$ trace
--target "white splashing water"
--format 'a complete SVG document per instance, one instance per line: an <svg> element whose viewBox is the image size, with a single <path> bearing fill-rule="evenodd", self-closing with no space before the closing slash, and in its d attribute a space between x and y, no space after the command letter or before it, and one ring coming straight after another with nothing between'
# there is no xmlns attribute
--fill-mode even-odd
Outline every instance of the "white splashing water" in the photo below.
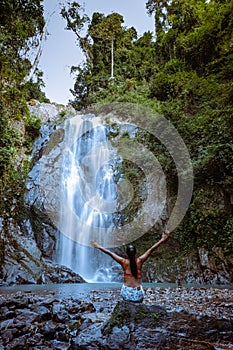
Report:
<svg viewBox="0 0 233 350"><path fill-rule="evenodd" d="M112 259L99 251L89 246L90 239L95 240L101 244L106 246L106 239L111 237L112 231L114 227L113 218L113 214L116 210L117 202L117 192L116 185L114 181L114 164L116 161L116 154L107 139L105 126L101 122L99 118L87 115L82 118L73 118L67 121L65 127L65 149L63 153L63 165L61 177L61 191L62 195L60 217L60 236L57 246L57 261L61 264L66 266L78 273L86 280L111 281L110 264L111 266Z"/></svg>

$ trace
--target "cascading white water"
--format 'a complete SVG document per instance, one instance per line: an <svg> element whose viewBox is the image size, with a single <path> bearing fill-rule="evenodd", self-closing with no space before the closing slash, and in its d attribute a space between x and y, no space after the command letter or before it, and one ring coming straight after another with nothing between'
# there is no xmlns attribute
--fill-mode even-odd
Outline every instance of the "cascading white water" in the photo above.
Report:
<svg viewBox="0 0 233 350"><path fill-rule="evenodd" d="M108 141L105 128L100 119L87 114L87 116L74 118L67 120L65 127L65 149L63 153L63 164L61 176L61 190L62 196L59 229L60 227L60 237L58 241L57 252L57 258L58 262L70 268L81 275L85 280L91 280L110 281L111 277L109 272L109 268L112 261L109 257L89 246L90 239L93 239L104 245L105 243L105 237L109 237L114 227L113 218L113 214L116 210L117 202L117 191L114 179L114 171L113 167L116 160L116 154Z"/></svg>

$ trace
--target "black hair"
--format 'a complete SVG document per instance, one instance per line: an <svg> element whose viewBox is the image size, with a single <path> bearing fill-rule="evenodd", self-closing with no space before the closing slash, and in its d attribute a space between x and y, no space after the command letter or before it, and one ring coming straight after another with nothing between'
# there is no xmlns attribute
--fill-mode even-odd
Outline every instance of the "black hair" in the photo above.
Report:
<svg viewBox="0 0 233 350"><path fill-rule="evenodd" d="M129 245L128 247L127 245L126 251L127 255L129 258L130 262L130 266L132 275L136 278L138 277L138 271L136 261L135 262L136 249L133 245Z"/></svg>

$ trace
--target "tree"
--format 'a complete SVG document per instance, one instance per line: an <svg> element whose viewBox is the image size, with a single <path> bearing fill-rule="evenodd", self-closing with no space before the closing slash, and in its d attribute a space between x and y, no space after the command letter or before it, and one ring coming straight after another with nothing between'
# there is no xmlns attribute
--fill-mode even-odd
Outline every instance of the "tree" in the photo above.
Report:
<svg viewBox="0 0 233 350"><path fill-rule="evenodd" d="M215 71L225 64L230 68L230 64L232 48L232 18L233 4L231 0L215 1L213 0L208 2L204 0L178 0L166 1L148 0L146 6L150 15L155 14L156 40L157 62L162 66L171 59L178 59L186 63L187 68L196 70L202 74L209 74L214 67Z"/></svg>
<svg viewBox="0 0 233 350"><path fill-rule="evenodd" d="M0 111L2 123L0 132L1 136L1 154L0 158L1 162L0 167L1 171L6 171L16 152L16 148L20 146L19 136L17 131L14 127L14 120L21 120L27 116L27 103L29 83L26 82L26 78L29 74L33 65L31 61L34 52L37 57L37 52L44 30L45 21L43 15L43 7L40 0L4 0L0 2L0 24L1 28L0 35L0 103L1 111Z"/></svg>
<svg viewBox="0 0 233 350"><path fill-rule="evenodd" d="M188 147L193 163L195 175L195 185L192 204L186 219L179 227L179 235L189 239L193 244L193 237L197 245L210 247L224 245L227 251L232 251L232 240L230 236L230 229L232 233L232 215L233 211L232 200L233 171L232 152L233 146L232 141L233 137L232 120L233 111L232 104L233 95L232 82L232 16L233 4L231 0L216 1L188 0L170 1L167 7L167 16L168 26L161 36L157 38L155 45L156 51L156 58L159 68L158 73L154 76L150 85L150 98L162 101L160 111L177 127Z"/></svg>
<svg viewBox="0 0 233 350"><path fill-rule="evenodd" d="M156 38L158 41L160 37L166 30L168 25L167 16L167 9L169 5L168 1L148 0L146 4L146 7L149 15L153 15L154 13L155 25L155 32Z"/></svg>
<svg viewBox="0 0 233 350"><path fill-rule="evenodd" d="M67 24L66 29L68 30L72 30L75 34L77 38L78 44L83 51L86 56L87 59L91 59L92 55L91 53L89 40L88 38L88 34L84 36L81 35L81 33L84 28L89 22L89 17L85 14L81 15L84 11L84 10L81 5L77 2L71 2L67 1L67 6L63 6L61 10L61 14L64 19L66 20Z"/></svg>
<svg viewBox="0 0 233 350"><path fill-rule="evenodd" d="M3 106L7 106L8 113L17 115L23 107L22 101L24 92L23 84L32 67L32 63L30 61L30 57L32 57L32 51L37 49L39 45L43 31L45 23L43 16L43 7L41 4L42 0L27 0L23 1L17 0L5 0L0 2L0 22L1 26L0 41L0 77L1 75L0 83L1 101Z"/></svg>
<svg viewBox="0 0 233 350"><path fill-rule="evenodd" d="M101 60L102 68L111 72L110 78L113 79L114 77L113 69L114 65L114 44L118 38L122 35L124 31L122 27L123 18L120 14L114 13L106 17L99 13L94 13L91 24L89 28L89 33L93 41L93 68L98 70L98 66ZM105 50L102 50L104 46Z"/></svg>
<svg viewBox="0 0 233 350"><path fill-rule="evenodd" d="M135 27L127 28L123 26L124 22L122 15L115 13L106 16L97 12L93 13L91 20L85 15L81 14L83 10L78 3L69 3L70 8L62 9L62 15L67 21L67 29L74 31L77 36L78 44L85 52L86 56L86 60L84 64L77 67L72 67L72 72L76 74L76 81L74 87L71 91L75 98L73 106L78 109L82 108L98 100L120 92L124 95L126 91L133 90L138 79L138 85L142 85L145 81L149 81L154 73L154 68L155 58L152 40L152 33L148 32L138 39ZM84 48L83 42L88 43ZM86 25L86 32L83 31Z"/></svg>

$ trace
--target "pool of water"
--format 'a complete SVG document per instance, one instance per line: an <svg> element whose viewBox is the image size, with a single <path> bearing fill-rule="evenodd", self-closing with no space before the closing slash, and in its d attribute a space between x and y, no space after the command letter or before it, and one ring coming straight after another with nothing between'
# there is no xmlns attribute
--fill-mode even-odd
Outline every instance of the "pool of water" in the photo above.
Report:
<svg viewBox="0 0 233 350"><path fill-rule="evenodd" d="M32 293L40 295L52 294L56 296L62 297L75 297L75 298L87 295L88 294L97 291L105 290L120 289L121 285L120 283L79 283L75 284L54 284L32 285L17 285L4 287L0 287L0 295L12 294L14 293L21 292Z"/></svg>
<svg viewBox="0 0 233 350"><path fill-rule="evenodd" d="M80 283L76 284L54 284L32 285L24 285L4 286L0 286L0 295L10 295L22 292L38 294L39 295L52 295L63 298L66 297L73 297L77 298L80 297L84 297L93 293L108 290L120 290L122 283ZM177 284L165 283L142 283L144 288L177 288ZM211 286L207 285L183 285L183 287L188 288L204 288L233 289L233 285L230 286L222 285Z"/></svg>

